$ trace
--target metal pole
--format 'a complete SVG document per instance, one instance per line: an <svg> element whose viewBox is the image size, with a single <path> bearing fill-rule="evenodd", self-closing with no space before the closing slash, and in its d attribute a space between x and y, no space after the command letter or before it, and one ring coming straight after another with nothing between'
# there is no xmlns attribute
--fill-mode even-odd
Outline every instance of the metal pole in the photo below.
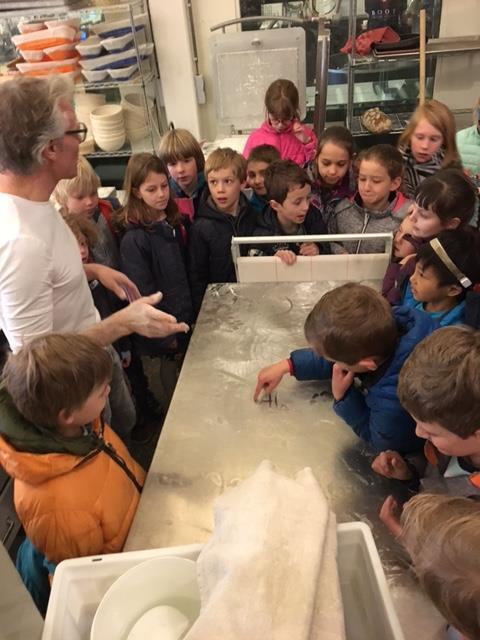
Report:
<svg viewBox="0 0 480 640"><path fill-rule="evenodd" d="M314 126L314 131L318 137L325 127L328 84L328 73L330 49L330 31L327 25L327 21L320 18L318 22L316 62L315 99Z"/></svg>
<svg viewBox="0 0 480 640"><path fill-rule="evenodd" d="M350 54L348 54L348 74L347 97L347 102L346 125L349 130L351 130L353 125L353 120L354 84L354 65L356 53L355 47L356 33L356 22L357 4L356 0L349 0L349 37L351 38L352 50Z"/></svg>

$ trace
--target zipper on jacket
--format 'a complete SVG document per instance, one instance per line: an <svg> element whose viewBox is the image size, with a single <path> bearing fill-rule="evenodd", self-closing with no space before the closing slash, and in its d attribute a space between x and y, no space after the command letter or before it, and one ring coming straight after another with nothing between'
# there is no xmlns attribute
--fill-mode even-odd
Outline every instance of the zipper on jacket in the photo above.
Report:
<svg viewBox="0 0 480 640"><path fill-rule="evenodd" d="M94 444L97 448L85 456L77 466L83 465L101 452L105 453L122 469L132 482L139 493L142 493L142 487L138 482L133 472L129 468L125 461L121 457L110 443L105 442L104 438L93 432L90 434ZM101 431L103 432L103 419Z"/></svg>
<svg viewBox="0 0 480 640"><path fill-rule="evenodd" d="M370 216L368 213L364 213L364 223L360 233L364 234L369 222ZM357 245L355 253L359 254L361 244L362 240L359 240L357 244Z"/></svg>

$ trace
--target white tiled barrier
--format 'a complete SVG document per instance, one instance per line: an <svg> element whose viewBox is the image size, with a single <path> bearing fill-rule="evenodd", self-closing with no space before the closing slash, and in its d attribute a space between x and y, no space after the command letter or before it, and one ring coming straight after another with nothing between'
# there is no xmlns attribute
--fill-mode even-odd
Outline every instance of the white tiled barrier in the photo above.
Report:
<svg viewBox="0 0 480 640"><path fill-rule="evenodd" d="M238 282L245 283L257 282L312 281L349 281L382 280L390 260L392 241L392 234L360 234L340 236L324 236L251 238L233 238L232 243L232 254L236 268ZM240 257L240 245L261 244L284 242L295 242L312 241L319 242L332 240L341 241L365 239L370 237L385 240L385 252L376 254L343 254L321 255L309 257L298 256L294 265L287 265L277 257L266 257L262 256L248 257Z"/></svg>
<svg viewBox="0 0 480 640"><path fill-rule="evenodd" d="M298 256L295 265L287 265L276 257L237 257L238 281L242 283L260 282L307 281L347 281L382 280L389 262L389 257L385 254L370 254L352 255L347 254L343 255L322 255L311 257Z"/></svg>

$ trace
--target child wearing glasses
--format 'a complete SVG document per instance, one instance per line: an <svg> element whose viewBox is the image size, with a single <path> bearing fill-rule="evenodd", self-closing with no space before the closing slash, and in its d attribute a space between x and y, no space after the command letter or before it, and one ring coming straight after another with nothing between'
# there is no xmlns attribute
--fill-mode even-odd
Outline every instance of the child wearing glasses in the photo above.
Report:
<svg viewBox="0 0 480 640"><path fill-rule="evenodd" d="M247 159L252 149L260 145L268 144L278 149L282 160L291 160L302 166L314 158L317 141L315 134L310 128L300 123L299 100L298 89L292 81L284 79L277 79L266 90L265 101L266 119L260 127L252 132L248 138L243 153Z"/></svg>

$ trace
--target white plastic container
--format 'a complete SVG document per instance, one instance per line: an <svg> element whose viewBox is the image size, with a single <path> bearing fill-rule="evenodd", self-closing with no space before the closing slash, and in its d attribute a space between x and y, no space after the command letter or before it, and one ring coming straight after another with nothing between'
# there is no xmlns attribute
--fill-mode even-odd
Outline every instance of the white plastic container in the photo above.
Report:
<svg viewBox="0 0 480 640"><path fill-rule="evenodd" d="M130 568L148 559L163 556L178 556L195 560L203 546L197 544L184 546L122 553L64 561L56 569L42 636L42 640L89 640L92 621L102 597L117 578ZM381 562L369 526L360 522L338 525L338 566L346 620L347 640L405 640L391 600Z"/></svg>

